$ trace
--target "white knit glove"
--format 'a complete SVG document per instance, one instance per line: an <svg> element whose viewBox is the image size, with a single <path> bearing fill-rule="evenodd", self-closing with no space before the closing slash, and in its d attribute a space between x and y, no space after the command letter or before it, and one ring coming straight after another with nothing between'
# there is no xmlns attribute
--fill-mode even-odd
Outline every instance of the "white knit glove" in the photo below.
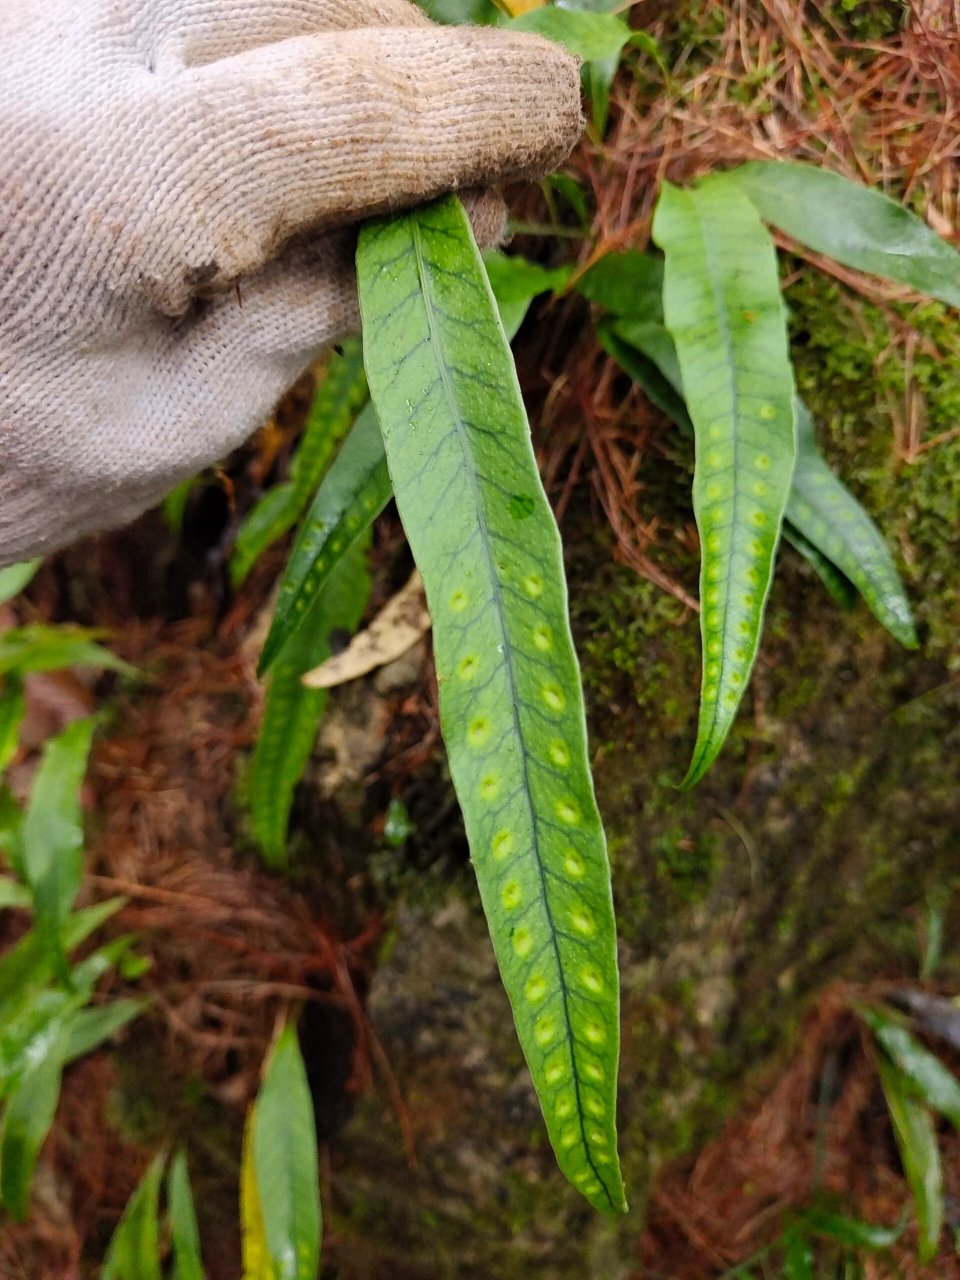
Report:
<svg viewBox="0 0 960 1280"><path fill-rule="evenodd" d="M358 325L350 224L374 212L419 202L444 191L547 170L564 159L581 129L577 66L552 44L499 30L435 27L405 0L0 0L0 566L45 553L83 534L124 523L247 438L318 351Z"/></svg>

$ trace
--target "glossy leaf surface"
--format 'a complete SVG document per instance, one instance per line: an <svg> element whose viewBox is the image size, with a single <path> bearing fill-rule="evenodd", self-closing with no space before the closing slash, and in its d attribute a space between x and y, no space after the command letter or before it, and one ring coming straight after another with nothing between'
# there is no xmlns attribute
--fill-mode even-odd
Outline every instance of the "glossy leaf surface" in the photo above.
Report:
<svg viewBox="0 0 960 1280"><path fill-rule="evenodd" d="M52 951L62 954L61 929L80 886L83 867L83 827L79 793L87 765L95 721L88 719L75 722L45 746L21 829L17 858L18 869L31 889L38 933Z"/></svg>
<svg viewBox="0 0 960 1280"><path fill-rule="evenodd" d="M723 179L736 184L748 196L763 220L781 229L802 245L855 269L890 279L960 308L960 253L938 235L920 218L889 197L828 170L798 162L751 162L729 172Z"/></svg>
<svg viewBox="0 0 960 1280"><path fill-rule="evenodd" d="M391 489L380 429L375 412L369 405L360 415L319 489L304 522L293 549L280 588L273 623L261 656L259 670L261 674L268 669L303 622L340 560L368 528L389 500Z"/></svg>
<svg viewBox="0 0 960 1280"><path fill-rule="evenodd" d="M676 345L687 406L695 431L697 457L692 499L701 539L701 628L703 643L703 672L697 741L685 785L696 783L718 755L735 716L758 650L764 610L796 455L793 378L774 246L749 201L737 189L722 183L707 183L687 192L665 183L655 216L654 236L665 254L664 309L666 324Z"/></svg>
<svg viewBox="0 0 960 1280"><path fill-rule="evenodd" d="M879 1007L861 1006L856 1010L873 1032L882 1048L918 1098L931 1108L944 1116L960 1131L960 1081L941 1060L923 1046L898 1017Z"/></svg>
<svg viewBox="0 0 960 1280"><path fill-rule="evenodd" d="M30 1188L38 1156L54 1118L59 1097L64 1058L63 1049L66 1039L66 1029L60 1026L53 1040L22 1077L6 1103L0 1135L0 1201L15 1219L23 1220L28 1213Z"/></svg>
<svg viewBox="0 0 960 1280"><path fill-rule="evenodd" d="M268 1259L276 1280L315 1280L319 1269L321 1224L316 1134L311 1096L295 1030L291 1024L281 1033L270 1055L252 1121L253 1167Z"/></svg>
<svg viewBox="0 0 960 1280"><path fill-rule="evenodd" d="M908 1081L890 1062L880 1059L878 1063L880 1078L890 1114L904 1171L913 1196L920 1242L919 1255L922 1261L929 1262L936 1255L943 1224L943 1173L934 1125L928 1108L916 1098Z"/></svg>
<svg viewBox="0 0 960 1280"><path fill-rule="evenodd" d="M369 224L360 233L358 269L368 379L382 427L398 508L427 593L433 623L443 731L494 947L553 1145L562 1170L595 1206L612 1212L625 1208L616 1150L615 1107L620 1018L615 933L605 844L589 772L579 672L571 640L559 534L540 482L513 363L466 216L451 197L392 221Z"/></svg>
<svg viewBox="0 0 960 1280"><path fill-rule="evenodd" d="M350 547L328 578L302 626L293 635L271 668L260 729L250 773L250 802L252 831L268 865L275 868L287 864L287 827L295 789L311 753L327 699L327 691L304 688L300 677L331 656L331 635L335 630L356 631L369 594L370 581L362 542Z"/></svg>

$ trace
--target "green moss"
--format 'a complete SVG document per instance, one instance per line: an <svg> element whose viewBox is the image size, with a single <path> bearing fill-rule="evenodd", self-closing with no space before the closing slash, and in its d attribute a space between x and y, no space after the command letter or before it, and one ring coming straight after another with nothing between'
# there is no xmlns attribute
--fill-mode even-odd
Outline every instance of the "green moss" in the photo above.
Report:
<svg viewBox="0 0 960 1280"><path fill-rule="evenodd" d="M822 17L839 30L860 41L880 41L895 35L902 27L910 9L906 0L837 0L822 7Z"/></svg>
<svg viewBox="0 0 960 1280"><path fill-rule="evenodd" d="M913 599L925 652L954 671L960 668L956 637L960 628L960 577L956 572L960 543L960 437L952 434L960 420L960 328L951 309L933 302L916 308L901 304L882 309L865 302L809 267L787 291L798 386L816 416L824 449L839 474L877 520L897 558Z"/></svg>

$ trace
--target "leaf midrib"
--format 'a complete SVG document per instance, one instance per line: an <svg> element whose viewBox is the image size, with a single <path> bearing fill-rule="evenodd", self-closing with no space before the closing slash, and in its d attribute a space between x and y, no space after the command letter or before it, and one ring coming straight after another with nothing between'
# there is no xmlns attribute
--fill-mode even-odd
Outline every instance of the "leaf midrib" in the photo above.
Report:
<svg viewBox="0 0 960 1280"><path fill-rule="evenodd" d="M557 938L557 931L547 894L545 870L540 850L540 840L536 810L532 800L527 748L518 713L519 699L514 673L511 640L503 621L505 614L503 596L490 548L490 537L477 476L466 442L466 428L459 410L459 402L450 381L447 363L443 358L438 360L441 384L446 398L451 407L464 466L476 508L482 544L497 609L497 621L504 645L504 666L510 694L510 710L521 754L524 792L530 815L540 895L550 928L550 942L556 962L563 1008L565 1036L574 1065L573 1082L581 1140L587 1163L599 1183L612 1210L616 1208L605 1179L595 1164L585 1130L576 1045L570 1013L565 975ZM442 352L431 285L426 269L421 228L415 215L409 216L419 281L433 349Z"/></svg>
<svg viewBox="0 0 960 1280"><path fill-rule="evenodd" d="M736 371L733 356L733 343L725 309L721 304L722 295L719 290L701 210L694 194L691 199L703 246L709 282L722 339L727 356L727 368ZM717 697L714 702L707 732L703 734L704 744L697 753L689 769L691 779L699 771L720 720L720 696L727 670L727 644L721 643L720 671L717 683ZM739 493L739 447L736 426L739 410L739 399L736 376L731 376L733 427L733 504L734 516L731 527L732 540L738 524ZM728 560L724 581L723 632L725 636L728 619L731 576L733 559L732 554ZM701 610L704 605L703 597L707 585L706 574L706 558L705 555L701 586ZM703 660L705 685L708 654L704 651Z"/></svg>

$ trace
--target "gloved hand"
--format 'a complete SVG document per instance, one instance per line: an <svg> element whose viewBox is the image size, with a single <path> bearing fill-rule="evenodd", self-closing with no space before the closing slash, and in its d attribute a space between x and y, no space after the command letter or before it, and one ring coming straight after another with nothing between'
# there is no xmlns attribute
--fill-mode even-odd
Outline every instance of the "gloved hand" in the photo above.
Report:
<svg viewBox="0 0 960 1280"><path fill-rule="evenodd" d="M575 62L544 40L497 30L435 27L405 0L0 0L0 566L44 553L87 533L124 523L243 441L321 349L358 325L351 224L376 212L417 203L448 190L546 171L565 157L581 130L579 83Z"/></svg>

